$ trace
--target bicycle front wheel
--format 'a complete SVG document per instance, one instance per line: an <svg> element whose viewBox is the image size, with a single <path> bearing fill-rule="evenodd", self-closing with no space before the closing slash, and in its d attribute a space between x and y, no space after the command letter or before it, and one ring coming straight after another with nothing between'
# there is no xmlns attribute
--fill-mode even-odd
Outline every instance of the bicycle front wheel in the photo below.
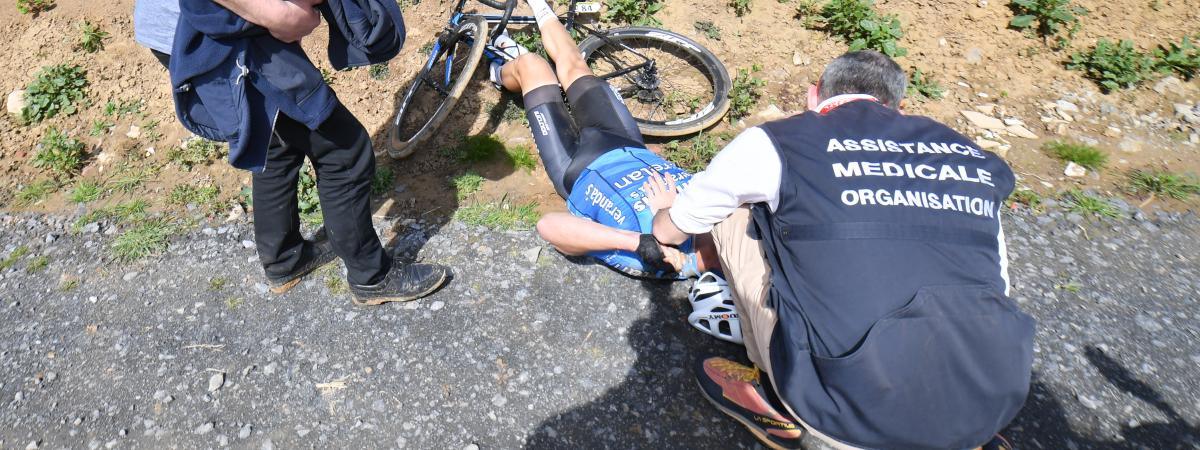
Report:
<svg viewBox="0 0 1200 450"><path fill-rule="evenodd" d="M433 53L423 69L418 74L406 92L398 107L390 132L388 155L396 159L408 157L415 151L416 146L433 134L453 109L477 67L486 43L487 23L483 17L468 17L453 29L443 32L434 47Z"/></svg>
<svg viewBox="0 0 1200 450"><path fill-rule="evenodd" d="M725 67L713 53L687 37L665 30L647 27L624 27L602 31L585 39L579 46L584 58L597 76L607 80L621 95L643 134L651 136L672 137L696 133L717 123L728 111L730 103L728 96L732 83Z"/></svg>

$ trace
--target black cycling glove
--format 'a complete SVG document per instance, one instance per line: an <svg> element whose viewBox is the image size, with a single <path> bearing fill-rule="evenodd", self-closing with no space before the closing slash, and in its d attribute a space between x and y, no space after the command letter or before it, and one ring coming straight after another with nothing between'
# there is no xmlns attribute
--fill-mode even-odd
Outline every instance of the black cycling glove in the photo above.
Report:
<svg viewBox="0 0 1200 450"><path fill-rule="evenodd" d="M656 275L674 273L676 269L664 260L665 256L660 247L660 244L653 234L640 234L639 245L636 252L648 271Z"/></svg>

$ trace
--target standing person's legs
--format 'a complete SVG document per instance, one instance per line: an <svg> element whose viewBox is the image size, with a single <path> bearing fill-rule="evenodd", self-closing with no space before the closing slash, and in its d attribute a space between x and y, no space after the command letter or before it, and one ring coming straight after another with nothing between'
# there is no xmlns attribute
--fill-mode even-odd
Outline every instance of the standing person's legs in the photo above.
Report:
<svg viewBox="0 0 1200 450"><path fill-rule="evenodd" d="M307 151L317 173L317 184L327 231L334 250L346 264L349 283L361 285L376 284L388 272L391 260L384 251L372 224L370 206L371 178L376 168L370 135L364 127L343 105L339 104L328 119L306 137Z"/></svg>
<svg viewBox="0 0 1200 450"><path fill-rule="evenodd" d="M274 135L267 151L267 161L263 172L252 174L252 189L255 238L260 261L269 278L293 273L301 261L304 241L301 234L297 202L297 186L299 171L306 155L301 146L307 139L308 129L303 125L281 114L277 121Z"/></svg>

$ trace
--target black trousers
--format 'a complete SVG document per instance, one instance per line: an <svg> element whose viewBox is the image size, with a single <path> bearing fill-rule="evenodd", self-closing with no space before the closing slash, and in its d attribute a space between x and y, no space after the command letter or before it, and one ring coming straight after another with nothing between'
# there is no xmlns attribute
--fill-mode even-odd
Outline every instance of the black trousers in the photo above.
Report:
<svg viewBox="0 0 1200 450"><path fill-rule="evenodd" d="M375 163L370 136L366 129L340 102L329 118L316 130L310 130L304 125L282 114L278 116L264 172L253 176L253 193L255 237L258 255L266 273L280 275L290 273L299 263L304 242L301 236L297 194L300 169L306 156L317 172L317 185L324 218L325 228L335 252L347 266L349 283L374 284L381 280L390 268L391 261L383 250L371 221L369 200ZM156 59L165 67L169 67L170 55L151 50Z"/></svg>
<svg viewBox="0 0 1200 450"><path fill-rule="evenodd" d="M299 172L306 157L310 160L317 174L317 185L324 218L324 224L335 253L344 261L348 271L348 282L355 284L373 284L379 282L390 268L390 258L385 254L372 224L370 206L371 180L376 166L370 135L364 127L340 102L329 118L315 130L310 130L303 124L281 114L276 121L275 134L269 147L265 171L253 175L253 196L255 239L261 263L268 274L287 274L297 267L304 242L301 235L297 196Z"/></svg>

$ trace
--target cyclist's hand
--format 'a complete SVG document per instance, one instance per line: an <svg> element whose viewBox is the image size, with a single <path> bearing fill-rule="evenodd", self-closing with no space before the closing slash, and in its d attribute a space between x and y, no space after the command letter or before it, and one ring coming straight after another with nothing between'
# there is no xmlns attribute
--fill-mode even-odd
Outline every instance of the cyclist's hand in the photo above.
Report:
<svg viewBox="0 0 1200 450"><path fill-rule="evenodd" d="M320 25L321 14L313 7L322 2L318 0L283 0L273 12L264 25L274 37L284 42L297 42L310 34Z"/></svg>
<svg viewBox="0 0 1200 450"><path fill-rule="evenodd" d="M676 197L677 192L673 177L672 175L668 174L664 177L658 173L654 173L649 180L643 185L642 190L645 194L644 199L645 204L649 207L651 214L655 214L660 210L671 207Z"/></svg>
<svg viewBox="0 0 1200 450"><path fill-rule="evenodd" d="M675 272L679 272L683 271L685 262L687 258L686 255L676 248L660 244L660 248L662 251L664 256L663 261L673 267Z"/></svg>

